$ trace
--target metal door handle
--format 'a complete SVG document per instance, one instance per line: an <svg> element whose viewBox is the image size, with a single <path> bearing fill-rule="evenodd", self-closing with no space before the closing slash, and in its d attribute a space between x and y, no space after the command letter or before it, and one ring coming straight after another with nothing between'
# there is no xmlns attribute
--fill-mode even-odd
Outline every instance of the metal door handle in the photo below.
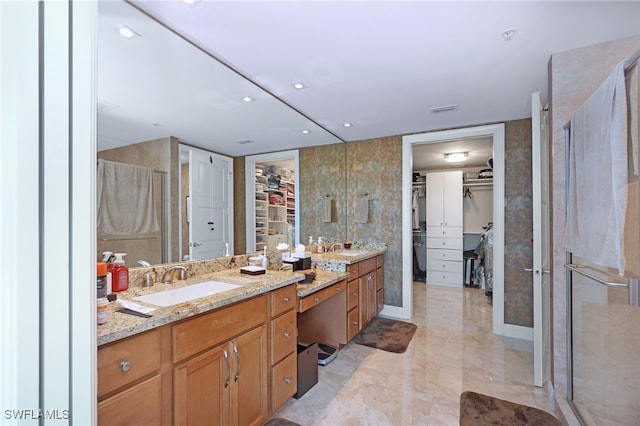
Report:
<svg viewBox="0 0 640 426"><path fill-rule="evenodd" d="M534 272L533 268L524 268L524 271L529 272ZM551 274L551 271L547 270L543 270L542 273L545 274ZM536 275L539 275L541 271L537 270L535 272Z"/></svg>

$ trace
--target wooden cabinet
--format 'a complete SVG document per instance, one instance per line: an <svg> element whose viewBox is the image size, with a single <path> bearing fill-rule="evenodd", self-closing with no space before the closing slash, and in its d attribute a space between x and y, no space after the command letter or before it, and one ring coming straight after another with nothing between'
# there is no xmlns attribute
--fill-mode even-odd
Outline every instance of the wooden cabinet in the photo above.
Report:
<svg viewBox="0 0 640 426"><path fill-rule="evenodd" d="M359 308L360 330L368 324L370 320L376 316L377 312L376 285L377 278L376 263L376 258L370 258L359 263L359 271L360 275L359 280Z"/></svg>
<svg viewBox="0 0 640 426"><path fill-rule="evenodd" d="M268 303L266 294L178 323L172 327L173 357L176 364L174 370L174 423L180 425L208 424L243 425L259 424L268 416L268 352L266 323Z"/></svg>
<svg viewBox="0 0 640 426"><path fill-rule="evenodd" d="M463 284L462 263L463 239L462 171L451 171L449 172L441 172L427 173L426 178L427 208L427 236L426 240L427 262L427 283L440 285L457 286Z"/></svg>
<svg viewBox="0 0 640 426"><path fill-rule="evenodd" d="M312 343L316 342L339 348L347 343L347 280L342 280L336 283L309 295L299 298L298 313L297 319L298 323L298 332L300 341L304 343Z"/></svg>
<svg viewBox="0 0 640 426"><path fill-rule="evenodd" d="M271 413L276 411L291 397L297 392L297 314L295 308L297 299L296 292L296 284L273 291L270 296L271 303L270 308L271 319L270 324L270 393L271 397L270 404Z"/></svg>
<svg viewBox="0 0 640 426"><path fill-rule="evenodd" d="M377 274L376 285L376 297L377 309L376 313L378 313L383 309L384 305L384 255L380 255L376 257Z"/></svg>
<svg viewBox="0 0 640 426"><path fill-rule="evenodd" d="M349 273L347 292L347 340L349 341L361 330L360 323L359 309L360 301L360 292L359 272L358 264L351 265L348 265L347 270Z"/></svg>
<svg viewBox="0 0 640 426"><path fill-rule="evenodd" d="M161 361L162 351L160 330L153 330L98 348L98 421L100 425L162 424L163 414L163 381L161 371Z"/></svg>

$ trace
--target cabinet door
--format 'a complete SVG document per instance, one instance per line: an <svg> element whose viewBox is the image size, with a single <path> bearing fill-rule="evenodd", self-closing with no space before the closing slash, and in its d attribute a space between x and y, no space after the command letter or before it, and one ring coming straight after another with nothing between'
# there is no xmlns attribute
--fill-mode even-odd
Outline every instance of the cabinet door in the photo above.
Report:
<svg viewBox="0 0 640 426"><path fill-rule="evenodd" d="M225 425L230 423L229 418L230 391L232 384L231 357L229 351L229 346L226 344L210 350L201 355L181 364L174 369L174 424L179 425Z"/></svg>
<svg viewBox="0 0 640 426"><path fill-rule="evenodd" d="M377 305L376 300L376 274L373 272L359 278L359 307L360 329L364 328L368 323L376 314Z"/></svg>
<svg viewBox="0 0 640 426"><path fill-rule="evenodd" d="M443 172L443 191L442 195L443 213L443 226L463 226L463 207L462 184L462 171L453 171L449 172Z"/></svg>
<svg viewBox="0 0 640 426"><path fill-rule="evenodd" d="M426 173L426 222L427 226L444 226L443 209L443 201L444 181L442 173Z"/></svg>
<svg viewBox="0 0 640 426"><path fill-rule="evenodd" d="M233 388L231 405L232 409L232 418L230 424L248 425L261 424L266 418L268 410L268 362L267 329L265 324L243 335L231 342L232 360L232 384Z"/></svg>

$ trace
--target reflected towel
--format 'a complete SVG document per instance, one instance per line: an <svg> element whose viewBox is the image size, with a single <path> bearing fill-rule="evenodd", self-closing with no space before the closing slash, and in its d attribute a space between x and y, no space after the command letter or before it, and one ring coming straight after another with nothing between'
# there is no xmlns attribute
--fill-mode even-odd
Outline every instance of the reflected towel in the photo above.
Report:
<svg viewBox="0 0 640 426"><path fill-rule="evenodd" d="M629 109L628 116L630 118L629 125L629 136L631 159L630 159L633 165L633 172L636 176L640 175L639 165L640 125L640 99L639 68L636 63L626 74L626 83Z"/></svg>
<svg viewBox="0 0 640 426"><path fill-rule="evenodd" d="M574 114L571 123L569 161L569 175L567 217L567 250L601 266L618 268L620 274L624 273L625 260L624 253L624 231L627 197L628 160L627 155L627 104L623 63L619 63L613 72L579 109Z"/></svg>
<svg viewBox="0 0 640 426"><path fill-rule="evenodd" d="M358 223L367 223L369 214L369 198L366 196L359 196L356 201L356 207L354 217L354 221Z"/></svg>
<svg viewBox="0 0 640 426"><path fill-rule="evenodd" d="M322 201L322 222L323 222L327 223L332 222L332 198L327 196Z"/></svg>
<svg viewBox="0 0 640 426"><path fill-rule="evenodd" d="M97 235L108 234L151 233L160 231L158 224L153 196L153 170L148 168L113 162L98 159L97 182Z"/></svg>

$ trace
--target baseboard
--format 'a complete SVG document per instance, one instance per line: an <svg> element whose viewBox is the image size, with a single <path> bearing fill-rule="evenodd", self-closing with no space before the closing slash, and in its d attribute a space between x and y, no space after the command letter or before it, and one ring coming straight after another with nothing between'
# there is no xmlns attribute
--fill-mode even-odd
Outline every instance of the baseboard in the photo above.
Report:
<svg viewBox="0 0 640 426"><path fill-rule="evenodd" d="M504 324L503 330L504 332L503 336L508 337L522 339L526 340L533 341L534 338L533 333L533 327L527 327L509 324Z"/></svg>

